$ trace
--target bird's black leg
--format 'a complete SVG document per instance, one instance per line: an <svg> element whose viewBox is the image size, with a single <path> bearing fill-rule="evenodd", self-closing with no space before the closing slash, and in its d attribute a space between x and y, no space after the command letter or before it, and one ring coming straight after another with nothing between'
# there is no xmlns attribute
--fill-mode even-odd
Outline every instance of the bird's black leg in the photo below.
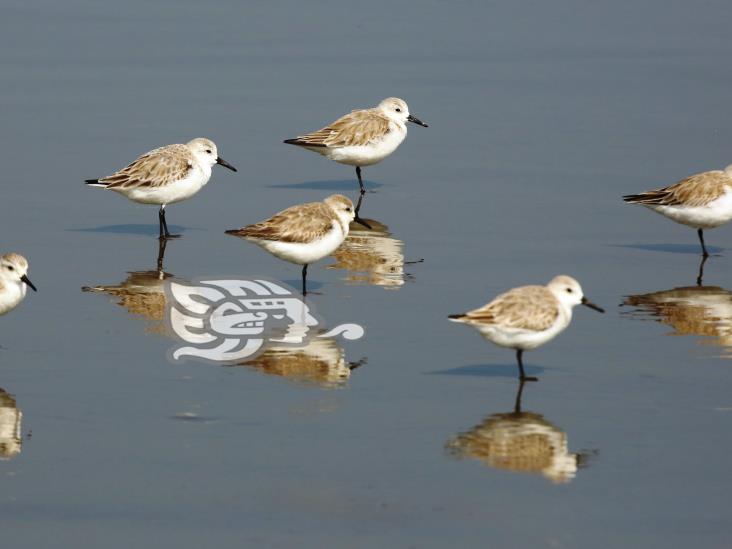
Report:
<svg viewBox="0 0 732 549"><path fill-rule="evenodd" d="M703 231L700 227L698 230L698 234L700 242L702 247L703 255L704 258L707 258L709 255L705 246L703 235Z"/></svg>
<svg viewBox="0 0 732 549"><path fill-rule="evenodd" d="M519 368L520 374L520 381L538 381L537 377L530 376L526 376L525 373L522 360L523 350L517 349L516 356Z"/></svg>
<svg viewBox="0 0 732 549"><path fill-rule="evenodd" d="M161 205L159 212L160 234L159 238L176 238L181 235L174 235L169 232L166 220L165 211L165 205Z"/></svg>
<svg viewBox="0 0 732 549"><path fill-rule="evenodd" d="M159 212L159 239L163 239L166 237L167 229L165 218L164 206L161 205Z"/></svg>
<svg viewBox="0 0 732 549"><path fill-rule="evenodd" d="M305 264L302 269L302 292L303 296L307 295L306 285L306 281L307 269L308 265L306 264Z"/></svg>
<svg viewBox="0 0 732 549"><path fill-rule="evenodd" d="M358 178L360 189L361 196L362 195L366 193L366 192L365 188L363 184L361 172L361 167L357 165L356 169L356 173Z"/></svg>
<svg viewBox="0 0 732 549"><path fill-rule="evenodd" d="M167 224L165 213L165 205L161 206L162 217L162 221L165 235L165 238L169 238L172 236L169 231Z"/></svg>

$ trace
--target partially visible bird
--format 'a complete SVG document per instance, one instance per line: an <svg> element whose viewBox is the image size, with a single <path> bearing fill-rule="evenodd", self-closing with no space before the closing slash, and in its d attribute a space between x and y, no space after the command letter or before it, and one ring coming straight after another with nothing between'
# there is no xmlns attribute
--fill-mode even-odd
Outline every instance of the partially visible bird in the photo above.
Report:
<svg viewBox="0 0 732 549"><path fill-rule="evenodd" d="M672 185L659 189L636 194L622 196L625 202L642 205L676 222L696 229L704 258L709 255L704 242L703 230L718 227L732 220L732 164L721 170L708 171L693 175Z"/></svg>
<svg viewBox="0 0 732 549"><path fill-rule="evenodd" d="M7 253L4 255L0 256L0 316L6 314L12 310L26 297L27 286L37 292L36 288L27 276L28 270L28 262L25 257L16 253Z"/></svg>

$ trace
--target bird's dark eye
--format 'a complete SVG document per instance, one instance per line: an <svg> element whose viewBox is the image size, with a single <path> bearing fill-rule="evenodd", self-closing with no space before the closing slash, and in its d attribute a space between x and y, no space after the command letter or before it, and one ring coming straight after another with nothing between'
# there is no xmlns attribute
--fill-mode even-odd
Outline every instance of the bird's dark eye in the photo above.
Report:
<svg viewBox="0 0 732 549"><path fill-rule="evenodd" d="M572 293L572 289L571 288L567 288L566 291L568 293Z"/></svg>
<svg viewBox="0 0 732 549"><path fill-rule="evenodd" d="M401 112L401 109L397 107L395 110L397 111L395 112Z"/></svg>
<svg viewBox="0 0 732 549"><path fill-rule="evenodd" d="M212 150L208 149L206 151L207 154L211 154L212 152Z"/></svg>
<svg viewBox="0 0 732 549"><path fill-rule="evenodd" d="M9 269L7 270L14 271L14 267L12 266L8 266L7 268Z"/></svg>
<svg viewBox="0 0 732 549"><path fill-rule="evenodd" d="M350 207L346 207L345 210L345 211L350 212L351 210L351 208Z"/></svg>

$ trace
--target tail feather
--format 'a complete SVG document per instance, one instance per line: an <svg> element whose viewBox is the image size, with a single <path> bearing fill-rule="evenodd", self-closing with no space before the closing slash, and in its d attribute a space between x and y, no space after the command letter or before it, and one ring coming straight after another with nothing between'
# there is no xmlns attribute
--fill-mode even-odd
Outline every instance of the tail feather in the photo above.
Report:
<svg viewBox="0 0 732 549"><path fill-rule="evenodd" d="M324 148L328 147L324 144L308 142L303 140L299 138L292 139L287 139L282 142L288 144L305 147L312 148Z"/></svg>
<svg viewBox="0 0 732 549"><path fill-rule="evenodd" d="M243 228L227 230L226 229L225 234L227 234L239 237L246 237L250 236L250 234L247 227L243 227Z"/></svg>
<svg viewBox="0 0 732 549"><path fill-rule="evenodd" d="M643 194L633 194L631 195L625 195L622 197L623 201L630 203L638 203L644 199L645 198Z"/></svg>
<svg viewBox="0 0 732 549"><path fill-rule="evenodd" d="M464 319L466 315L464 313L460 313L458 314L452 314L448 315L448 319L454 321L460 321Z"/></svg>
<svg viewBox="0 0 732 549"><path fill-rule="evenodd" d="M108 185L105 183L100 183L99 179L89 179L84 181L86 184L92 186L100 187L104 188Z"/></svg>
<svg viewBox="0 0 732 549"><path fill-rule="evenodd" d="M652 191L636 194L626 195L621 198L627 203L640 204L662 204L668 197L668 192L664 190L660 190L656 191Z"/></svg>

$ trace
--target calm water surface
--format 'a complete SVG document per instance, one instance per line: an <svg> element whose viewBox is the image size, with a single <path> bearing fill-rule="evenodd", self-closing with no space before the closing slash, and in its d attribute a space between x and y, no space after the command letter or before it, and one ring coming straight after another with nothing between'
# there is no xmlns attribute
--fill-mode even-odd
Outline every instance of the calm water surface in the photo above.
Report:
<svg viewBox="0 0 732 549"><path fill-rule="evenodd" d="M6 2L0 22L0 152L3 168L0 248L26 254L38 292L0 322L0 527L3 544L15 548L87 546L418 547L729 547L732 529L729 501L732 410L731 228L708 231L704 286L697 289L698 249L695 232L620 201L619 196L671 183L693 172L722 167L732 161L730 3L608 2L334 2L41 2ZM165 359L173 340L163 322L162 277L186 282L208 276L264 276L297 285L300 270L223 231L259 220L285 207L340 192L357 196L353 170L280 142L390 95L402 96L430 128L413 127L396 155L364 172L369 192L361 213L374 222L374 231L358 231L336 255L310 267L311 303L329 326L356 321L367 330L363 340L326 339L299 351L275 348L236 368ZM541 381L519 388L512 352L489 345L468 328L446 322L446 315L479 306L509 286L546 282L558 272L574 275L607 315L577 309L573 325L558 340L526 356L528 373ZM156 211L82 184L83 179L107 174L148 149L198 136L211 137L238 174L215 168L211 183L193 200L168 208L168 221L184 238L169 242L159 275Z"/></svg>

